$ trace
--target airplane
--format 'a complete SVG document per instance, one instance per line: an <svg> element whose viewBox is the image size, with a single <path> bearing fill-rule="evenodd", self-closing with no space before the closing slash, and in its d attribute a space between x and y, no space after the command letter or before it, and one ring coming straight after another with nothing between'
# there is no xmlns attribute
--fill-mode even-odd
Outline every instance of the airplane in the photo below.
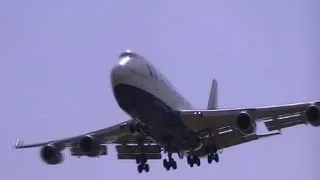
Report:
<svg viewBox="0 0 320 180"><path fill-rule="evenodd" d="M112 69L110 75L113 94L119 107L130 116L130 119L116 125L68 138L30 144L25 144L18 138L14 147L18 149L40 147L40 157L46 164L55 165L62 163L64 158L61 152L65 149L69 149L71 156L84 157L96 157L108 155L107 145L113 144L116 148L118 159L125 160L136 160L138 173L149 172L150 168L148 160L162 159L163 154L167 154L167 158L163 158L163 167L167 170L177 170L177 164L172 155L177 154L180 159L186 157L189 167L201 166L201 159L206 158L208 163L219 162L219 154L223 149L263 138L281 134L281 129L302 124L311 125L315 127L320 126L320 101L262 107L218 109L218 82L213 78L208 102L207 109L199 109L194 107L182 96L178 92L162 73L143 56L130 50L126 50L119 55L118 62ZM265 126L269 133L258 134L257 127L259 123Z"/></svg>

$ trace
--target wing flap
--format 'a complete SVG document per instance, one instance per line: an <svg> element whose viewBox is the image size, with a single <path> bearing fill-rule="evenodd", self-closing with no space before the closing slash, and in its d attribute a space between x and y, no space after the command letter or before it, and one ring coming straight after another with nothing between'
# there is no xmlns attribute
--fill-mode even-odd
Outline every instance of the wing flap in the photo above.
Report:
<svg viewBox="0 0 320 180"><path fill-rule="evenodd" d="M80 157L82 156L86 156L86 155L80 148L76 147L72 147L71 146L70 151L71 156L76 156ZM101 150L101 154L99 155L107 155L108 153L108 151L107 146L104 145L100 145Z"/></svg>
<svg viewBox="0 0 320 180"><path fill-rule="evenodd" d="M152 144L150 145L140 145L142 146L136 145L116 145L116 148L118 159L136 159L137 157L138 156L142 154L143 151L143 155L147 157L147 159L161 159L161 149L158 145Z"/></svg>
<svg viewBox="0 0 320 180"><path fill-rule="evenodd" d="M302 124L306 124L306 120L305 122L303 115L300 113L296 113L298 114L295 114L279 118L269 119L264 121L264 123L268 131L280 130L284 128L287 128L293 126Z"/></svg>
<svg viewBox="0 0 320 180"><path fill-rule="evenodd" d="M143 149L143 152L148 154L161 153L161 148L159 146L155 145L145 145L141 146L137 145L116 145L116 150L118 153L133 154L141 153Z"/></svg>
<svg viewBox="0 0 320 180"><path fill-rule="evenodd" d="M141 155L139 154L117 154L117 158L120 160L129 160L136 159L138 155ZM160 153L156 153L158 154L145 154L146 158L149 159L155 160L156 159L162 159L162 157Z"/></svg>

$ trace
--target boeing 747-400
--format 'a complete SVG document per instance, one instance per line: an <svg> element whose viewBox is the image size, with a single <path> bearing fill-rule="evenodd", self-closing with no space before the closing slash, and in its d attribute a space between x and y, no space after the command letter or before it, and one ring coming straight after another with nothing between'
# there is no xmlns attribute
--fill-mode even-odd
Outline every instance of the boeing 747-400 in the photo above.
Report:
<svg viewBox="0 0 320 180"><path fill-rule="evenodd" d="M181 159L185 157L190 167L199 166L204 157L208 163L219 162L219 150L262 138L280 134L279 130L285 128L301 124L308 124L315 126L320 126L320 101L262 107L227 109L218 109L217 104L217 81L213 79L209 97L207 109L198 109L194 107L183 97L177 91L161 72L143 56L131 51L124 51L119 57L119 63L113 67L110 75L113 92L118 106L132 118L116 125L73 137L32 144L24 144L18 139L14 148L18 149L36 147L41 147L40 154L43 161L48 164L55 165L63 162L62 150L68 149L72 156L79 156L95 157L107 155L107 144L115 144L118 159L136 160L138 172L149 172L150 168L148 163L149 159L162 159L162 152L166 153L167 158L163 158L163 166L166 170L177 169L177 163L172 156L175 152ZM256 129L259 122L268 130L268 134L259 134Z"/></svg>

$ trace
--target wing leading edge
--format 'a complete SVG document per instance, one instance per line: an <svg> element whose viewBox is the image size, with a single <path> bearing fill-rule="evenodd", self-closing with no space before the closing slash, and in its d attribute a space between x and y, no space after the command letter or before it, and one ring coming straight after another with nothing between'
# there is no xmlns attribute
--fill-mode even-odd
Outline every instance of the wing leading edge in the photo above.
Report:
<svg viewBox="0 0 320 180"><path fill-rule="evenodd" d="M75 156L82 157L80 156L96 157L104 155L107 155L107 144L115 144L117 153L118 159L135 159L141 161L145 159L137 159L137 157L141 157L143 153L143 157L148 159L161 159L161 153L162 149L158 145L154 144L152 140L142 132L144 127L138 127L134 120L128 120L128 121L109 127L95 131L72 137L68 138L37 143L23 144L23 141L19 139L16 142L14 146L17 149L39 147L41 146L40 156L45 163L52 165L59 164L63 162L63 156L61 153L64 149L69 148L71 156Z"/></svg>
<svg viewBox="0 0 320 180"><path fill-rule="evenodd" d="M145 138L142 134L138 133L133 134L131 129L130 128L136 123L132 119L125 122L109 127L101 129L80 135L68 138L54 140L43 142L27 144L24 144L22 140L18 138L14 146L16 149L29 148L37 147L46 145L51 144L64 148L72 147L76 146L83 137L88 136L92 137L93 138L98 141L102 144L115 144L134 143L140 140L146 143L151 141L146 137Z"/></svg>

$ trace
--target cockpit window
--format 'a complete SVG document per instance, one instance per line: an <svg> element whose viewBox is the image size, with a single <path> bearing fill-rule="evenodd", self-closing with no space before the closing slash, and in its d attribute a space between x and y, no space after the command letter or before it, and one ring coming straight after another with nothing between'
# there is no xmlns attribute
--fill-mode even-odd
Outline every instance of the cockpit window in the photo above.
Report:
<svg viewBox="0 0 320 180"><path fill-rule="evenodd" d="M119 58L128 57L137 58L137 55L134 53L130 51L126 51L126 52L121 53L119 57Z"/></svg>

